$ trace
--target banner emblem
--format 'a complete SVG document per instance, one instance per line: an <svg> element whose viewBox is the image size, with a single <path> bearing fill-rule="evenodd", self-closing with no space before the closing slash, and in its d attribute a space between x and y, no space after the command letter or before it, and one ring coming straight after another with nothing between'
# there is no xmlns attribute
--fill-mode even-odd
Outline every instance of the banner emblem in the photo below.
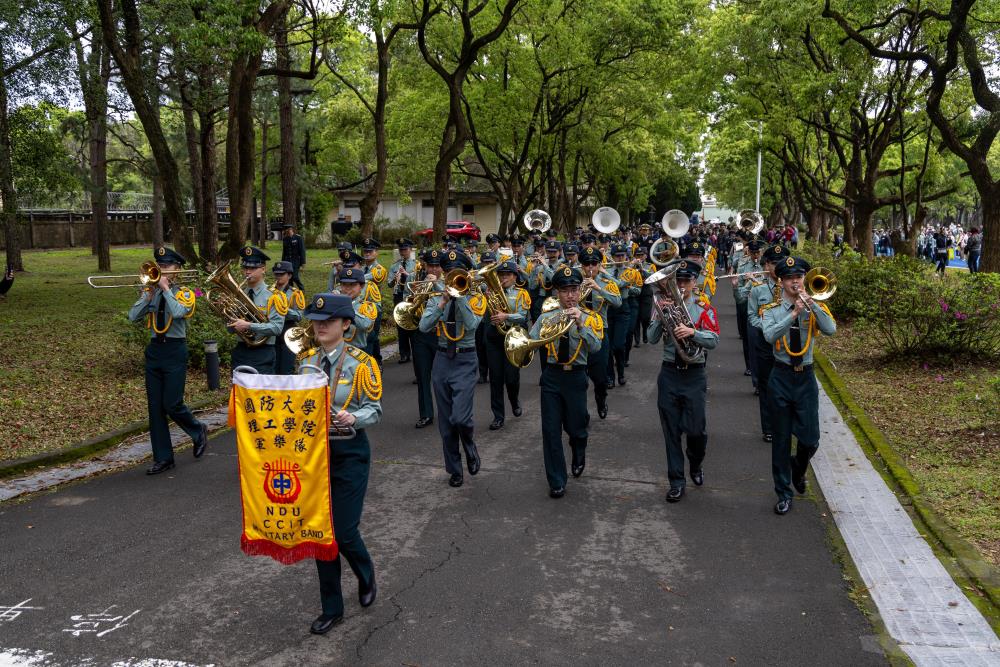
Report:
<svg viewBox="0 0 1000 667"><path fill-rule="evenodd" d="M298 474L301 466L297 463L291 463L281 458L276 461L262 464L265 475L263 487L266 495L273 503L290 504L296 501L302 489Z"/></svg>

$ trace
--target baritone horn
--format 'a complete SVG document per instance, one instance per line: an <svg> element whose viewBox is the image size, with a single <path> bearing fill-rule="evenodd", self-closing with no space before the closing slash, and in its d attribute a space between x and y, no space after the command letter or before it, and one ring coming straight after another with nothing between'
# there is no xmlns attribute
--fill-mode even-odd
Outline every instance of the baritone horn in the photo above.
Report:
<svg viewBox="0 0 1000 667"><path fill-rule="evenodd" d="M539 332L539 339L532 339L525 328L518 326L512 327L504 337L504 350L509 363L518 368L524 368L531 363L535 350L543 347L555 341L568 332L575 322L575 320L564 315L550 318L541 325Z"/></svg>
<svg viewBox="0 0 1000 667"><path fill-rule="evenodd" d="M163 270L155 262L147 261L142 264L138 274L106 275L100 275L88 276L87 281L92 288L111 288L134 287L145 288L155 286L163 275L170 275L178 282L198 279L200 272L196 269L185 269Z"/></svg>
<svg viewBox="0 0 1000 667"><path fill-rule="evenodd" d="M591 223L595 230L603 234L613 234L620 227L621 221L621 216L614 208L607 206L602 206L595 210L592 216Z"/></svg>
<svg viewBox="0 0 1000 667"><path fill-rule="evenodd" d="M536 232L544 233L550 229L552 225L552 218L547 212L541 209L534 209L527 212L523 217L522 222L529 232Z"/></svg>

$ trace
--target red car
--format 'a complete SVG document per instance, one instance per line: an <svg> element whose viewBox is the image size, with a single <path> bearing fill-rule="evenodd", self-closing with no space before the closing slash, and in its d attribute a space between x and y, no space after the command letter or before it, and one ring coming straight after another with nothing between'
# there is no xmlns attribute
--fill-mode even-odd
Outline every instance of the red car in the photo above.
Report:
<svg viewBox="0 0 1000 667"><path fill-rule="evenodd" d="M450 221L446 223L446 231L447 235L453 238L464 239L472 239L479 242L481 238L481 229L473 223L466 221ZM424 243L433 241L433 228L426 228L415 233Z"/></svg>

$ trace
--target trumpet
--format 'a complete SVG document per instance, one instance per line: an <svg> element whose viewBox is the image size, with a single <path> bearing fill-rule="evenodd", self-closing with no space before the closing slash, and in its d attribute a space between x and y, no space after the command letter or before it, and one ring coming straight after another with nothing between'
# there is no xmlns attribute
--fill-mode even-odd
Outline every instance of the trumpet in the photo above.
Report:
<svg viewBox="0 0 1000 667"><path fill-rule="evenodd" d="M155 262L149 261L142 264L138 274L106 275L100 275L88 276L87 281L92 288L118 288L127 287L152 288L159 282L162 276L167 275L178 281L194 280L199 278L200 272L196 269L161 270Z"/></svg>

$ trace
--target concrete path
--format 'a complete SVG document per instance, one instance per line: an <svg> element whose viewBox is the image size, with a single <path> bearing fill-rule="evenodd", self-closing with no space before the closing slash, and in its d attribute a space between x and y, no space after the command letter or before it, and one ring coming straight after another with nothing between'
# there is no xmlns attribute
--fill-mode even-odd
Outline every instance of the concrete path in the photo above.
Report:
<svg viewBox="0 0 1000 667"><path fill-rule="evenodd" d="M315 568L308 561L289 567L239 552L240 512L233 434L215 437L201 461L182 453L175 471L150 479L138 467L0 504L0 665L466 665L880 665L886 662L866 617L851 603L841 568L829 552L827 531L833 524L812 501L801 499L787 517L774 516L769 445L760 441L756 402L742 367L731 296L720 298L724 341L710 359L709 449L704 488L690 486L682 503L667 505L664 447L654 404L660 348L645 345L634 352L627 385L611 391L609 419L599 421L593 408L587 470L560 501L548 499L539 440L537 365L522 372L523 416L490 433L487 387L477 387L476 410L483 470L458 490L447 487L436 428L415 430L415 396L410 365L386 364L385 422L370 432L375 460L361 529L376 562L380 598L369 610L358 608L352 576L346 574L347 613L344 623L324 638L308 635L309 624L319 611Z"/></svg>

